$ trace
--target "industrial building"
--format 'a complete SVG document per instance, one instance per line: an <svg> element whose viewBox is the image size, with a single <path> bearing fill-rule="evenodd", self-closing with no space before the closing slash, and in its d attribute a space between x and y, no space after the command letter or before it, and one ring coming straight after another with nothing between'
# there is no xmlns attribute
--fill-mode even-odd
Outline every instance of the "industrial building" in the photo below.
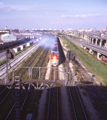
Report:
<svg viewBox="0 0 107 120"><path fill-rule="evenodd" d="M3 42L9 42L16 41L16 36L14 36L8 33L0 35L0 40Z"/></svg>

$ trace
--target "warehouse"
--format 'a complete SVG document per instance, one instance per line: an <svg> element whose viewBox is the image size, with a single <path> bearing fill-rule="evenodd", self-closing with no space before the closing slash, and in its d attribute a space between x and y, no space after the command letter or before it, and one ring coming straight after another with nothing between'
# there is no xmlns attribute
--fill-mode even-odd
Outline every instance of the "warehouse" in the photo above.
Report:
<svg viewBox="0 0 107 120"><path fill-rule="evenodd" d="M8 33L4 34L3 33L0 37L0 39L4 42L9 42L16 41L16 36L14 36Z"/></svg>

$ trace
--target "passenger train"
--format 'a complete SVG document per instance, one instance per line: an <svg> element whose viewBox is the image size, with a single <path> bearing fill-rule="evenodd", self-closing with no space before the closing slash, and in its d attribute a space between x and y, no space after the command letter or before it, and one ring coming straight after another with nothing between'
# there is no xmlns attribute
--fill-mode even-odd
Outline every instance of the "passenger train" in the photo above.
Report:
<svg viewBox="0 0 107 120"><path fill-rule="evenodd" d="M53 47L52 45L50 58L51 63L53 66L57 66L59 63L59 56L58 43L55 39L53 42Z"/></svg>

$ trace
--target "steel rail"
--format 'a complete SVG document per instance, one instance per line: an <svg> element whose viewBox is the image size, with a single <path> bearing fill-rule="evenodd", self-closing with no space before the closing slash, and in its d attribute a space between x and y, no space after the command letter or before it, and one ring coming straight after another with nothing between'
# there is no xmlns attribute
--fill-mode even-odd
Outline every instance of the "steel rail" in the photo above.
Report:
<svg viewBox="0 0 107 120"><path fill-rule="evenodd" d="M49 48L46 52L42 62L40 66L41 67L45 59L45 55L46 57L48 50L49 52ZM35 80L39 72L39 69L38 72L36 73ZM34 72L33 70L32 74ZM40 59L41 59L41 58L40 57Z"/></svg>
<svg viewBox="0 0 107 120"><path fill-rule="evenodd" d="M28 97L28 96L27 94L22 104L22 106L20 110L21 112L25 104ZM23 88L21 92L22 93L23 92ZM9 111L10 114L12 111L11 109L11 112ZM44 63L44 58L43 61ZM31 89L30 87L30 89L29 92ZM44 57L45 59L45 56ZM12 107L13 109L13 106Z"/></svg>
<svg viewBox="0 0 107 120"><path fill-rule="evenodd" d="M25 74L28 69L27 67L20 77L21 78L22 78L24 74ZM31 66L31 64L35 61L33 60L29 66ZM38 66L36 65L40 62L38 61L35 66ZM40 58L42 58L42 55L44 54L42 54ZM39 55L39 52L38 53ZM32 72L33 74L33 71Z"/></svg>
<svg viewBox="0 0 107 120"><path fill-rule="evenodd" d="M42 50L38 51L34 57L33 58L32 60L31 58L29 62L32 61L30 64L30 65L27 66L28 62L27 62L25 66L30 67L28 66L32 66L31 65L37 57L38 55ZM24 75L23 74L28 70L26 69L20 78ZM18 75L22 70L22 69L16 74Z"/></svg>
<svg viewBox="0 0 107 120"><path fill-rule="evenodd" d="M7 97L15 86L15 85L11 88L12 89L8 91L10 92L8 92L0 103L1 105L3 102ZM4 91L5 89L6 91L6 86L1 93L0 93L1 95ZM38 54L39 54L40 51L38 51L38 52L35 56ZM27 64L26 62L25 67ZM22 69L19 71L20 72ZM35 60L35 57L34 58ZM31 62L31 59L30 60ZM17 75L18 75L18 74L17 73Z"/></svg>
<svg viewBox="0 0 107 120"><path fill-rule="evenodd" d="M23 108L26 103L28 96L27 94L20 110L21 112L23 110ZM43 63L48 51L46 53L44 56L43 60L42 59L41 66ZM29 92L31 91L32 86L30 87ZM35 80L38 74L38 71L37 74L36 73ZM38 65L36 64L36 66ZM43 54L44 54L44 53ZM42 55L41 55L42 56ZM40 60L40 59L39 59ZM40 61L39 61L40 62ZM38 70L39 71L39 70Z"/></svg>
<svg viewBox="0 0 107 120"><path fill-rule="evenodd" d="M5 87L0 93L0 95L5 91L7 87ZM10 92L8 92L6 96L8 96ZM2 101L0 104L2 104L3 100ZM25 67L27 64L26 62L26 64ZM4 99L6 98L5 96ZM39 53L39 52L38 51L38 53Z"/></svg>
<svg viewBox="0 0 107 120"><path fill-rule="evenodd" d="M80 96L76 86L75 87L76 91L81 105L84 115L86 120L88 120L87 116L84 109Z"/></svg>
<svg viewBox="0 0 107 120"><path fill-rule="evenodd" d="M70 87L68 87L70 96L71 102L72 104L75 117L75 120L77 120L77 116L76 111L74 105L73 99L71 93Z"/></svg>
<svg viewBox="0 0 107 120"><path fill-rule="evenodd" d="M14 107L15 105L15 103L14 103L9 112L5 119L6 120L7 120Z"/></svg>
<svg viewBox="0 0 107 120"><path fill-rule="evenodd" d="M9 91L5 96L0 102L1 105L7 97L11 92L15 86L15 84L11 89L10 91L9 89Z"/></svg>
<svg viewBox="0 0 107 120"><path fill-rule="evenodd" d="M76 87L74 87L76 93L79 101L79 103L81 107L83 116L85 120L89 120L88 119L83 106L79 93ZM75 106L76 103L74 103L73 96L71 92L70 87L67 89L69 89L70 97L72 104L74 112L75 118L77 120L78 120L78 113L76 111L77 108ZM73 91L73 93L74 93L74 92ZM75 97L75 96L74 95L74 97Z"/></svg>
<svg viewBox="0 0 107 120"><path fill-rule="evenodd" d="M31 47L27 49L19 54L15 56L15 58L10 60L10 64L17 60L18 58L27 52L31 49ZM0 70L2 70L6 67L6 63L0 66ZM32 48L33 48L37 45L33 45Z"/></svg>
<svg viewBox="0 0 107 120"><path fill-rule="evenodd" d="M25 98L25 99L22 105L21 110L22 111L24 105L28 97L28 94ZM14 104L13 104L8 114L8 117L5 118L8 118L12 111L14 107ZM23 90L22 88L21 93L22 95Z"/></svg>
<svg viewBox="0 0 107 120"><path fill-rule="evenodd" d="M11 67L9 66L8 70L10 71L12 67L13 69L14 67L18 62L18 65L24 60L32 53L41 45L39 44L37 45L35 45L31 50L31 48L26 52L25 50L23 54L23 52L17 56L16 55L15 59L11 60L11 61L10 64L11 62ZM1 69L2 73L1 71L0 76L1 78L4 74L6 70L6 65L4 65ZM9 64L9 63L8 62L8 64Z"/></svg>
<svg viewBox="0 0 107 120"><path fill-rule="evenodd" d="M5 88L0 92L0 95L5 91L7 87L3 87Z"/></svg>

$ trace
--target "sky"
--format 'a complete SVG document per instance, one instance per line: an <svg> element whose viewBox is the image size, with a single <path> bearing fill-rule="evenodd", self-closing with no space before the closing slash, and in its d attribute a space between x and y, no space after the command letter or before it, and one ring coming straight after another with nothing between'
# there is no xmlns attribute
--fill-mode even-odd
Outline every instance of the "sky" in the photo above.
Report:
<svg viewBox="0 0 107 120"><path fill-rule="evenodd" d="M50 0L0 0L0 29L4 29L6 25L9 29L15 29L19 28L24 29L57 29L61 30L62 29L66 29L70 28L75 30L78 29L92 29L105 30L107 25L107 0L52 0L54 1Z"/></svg>

